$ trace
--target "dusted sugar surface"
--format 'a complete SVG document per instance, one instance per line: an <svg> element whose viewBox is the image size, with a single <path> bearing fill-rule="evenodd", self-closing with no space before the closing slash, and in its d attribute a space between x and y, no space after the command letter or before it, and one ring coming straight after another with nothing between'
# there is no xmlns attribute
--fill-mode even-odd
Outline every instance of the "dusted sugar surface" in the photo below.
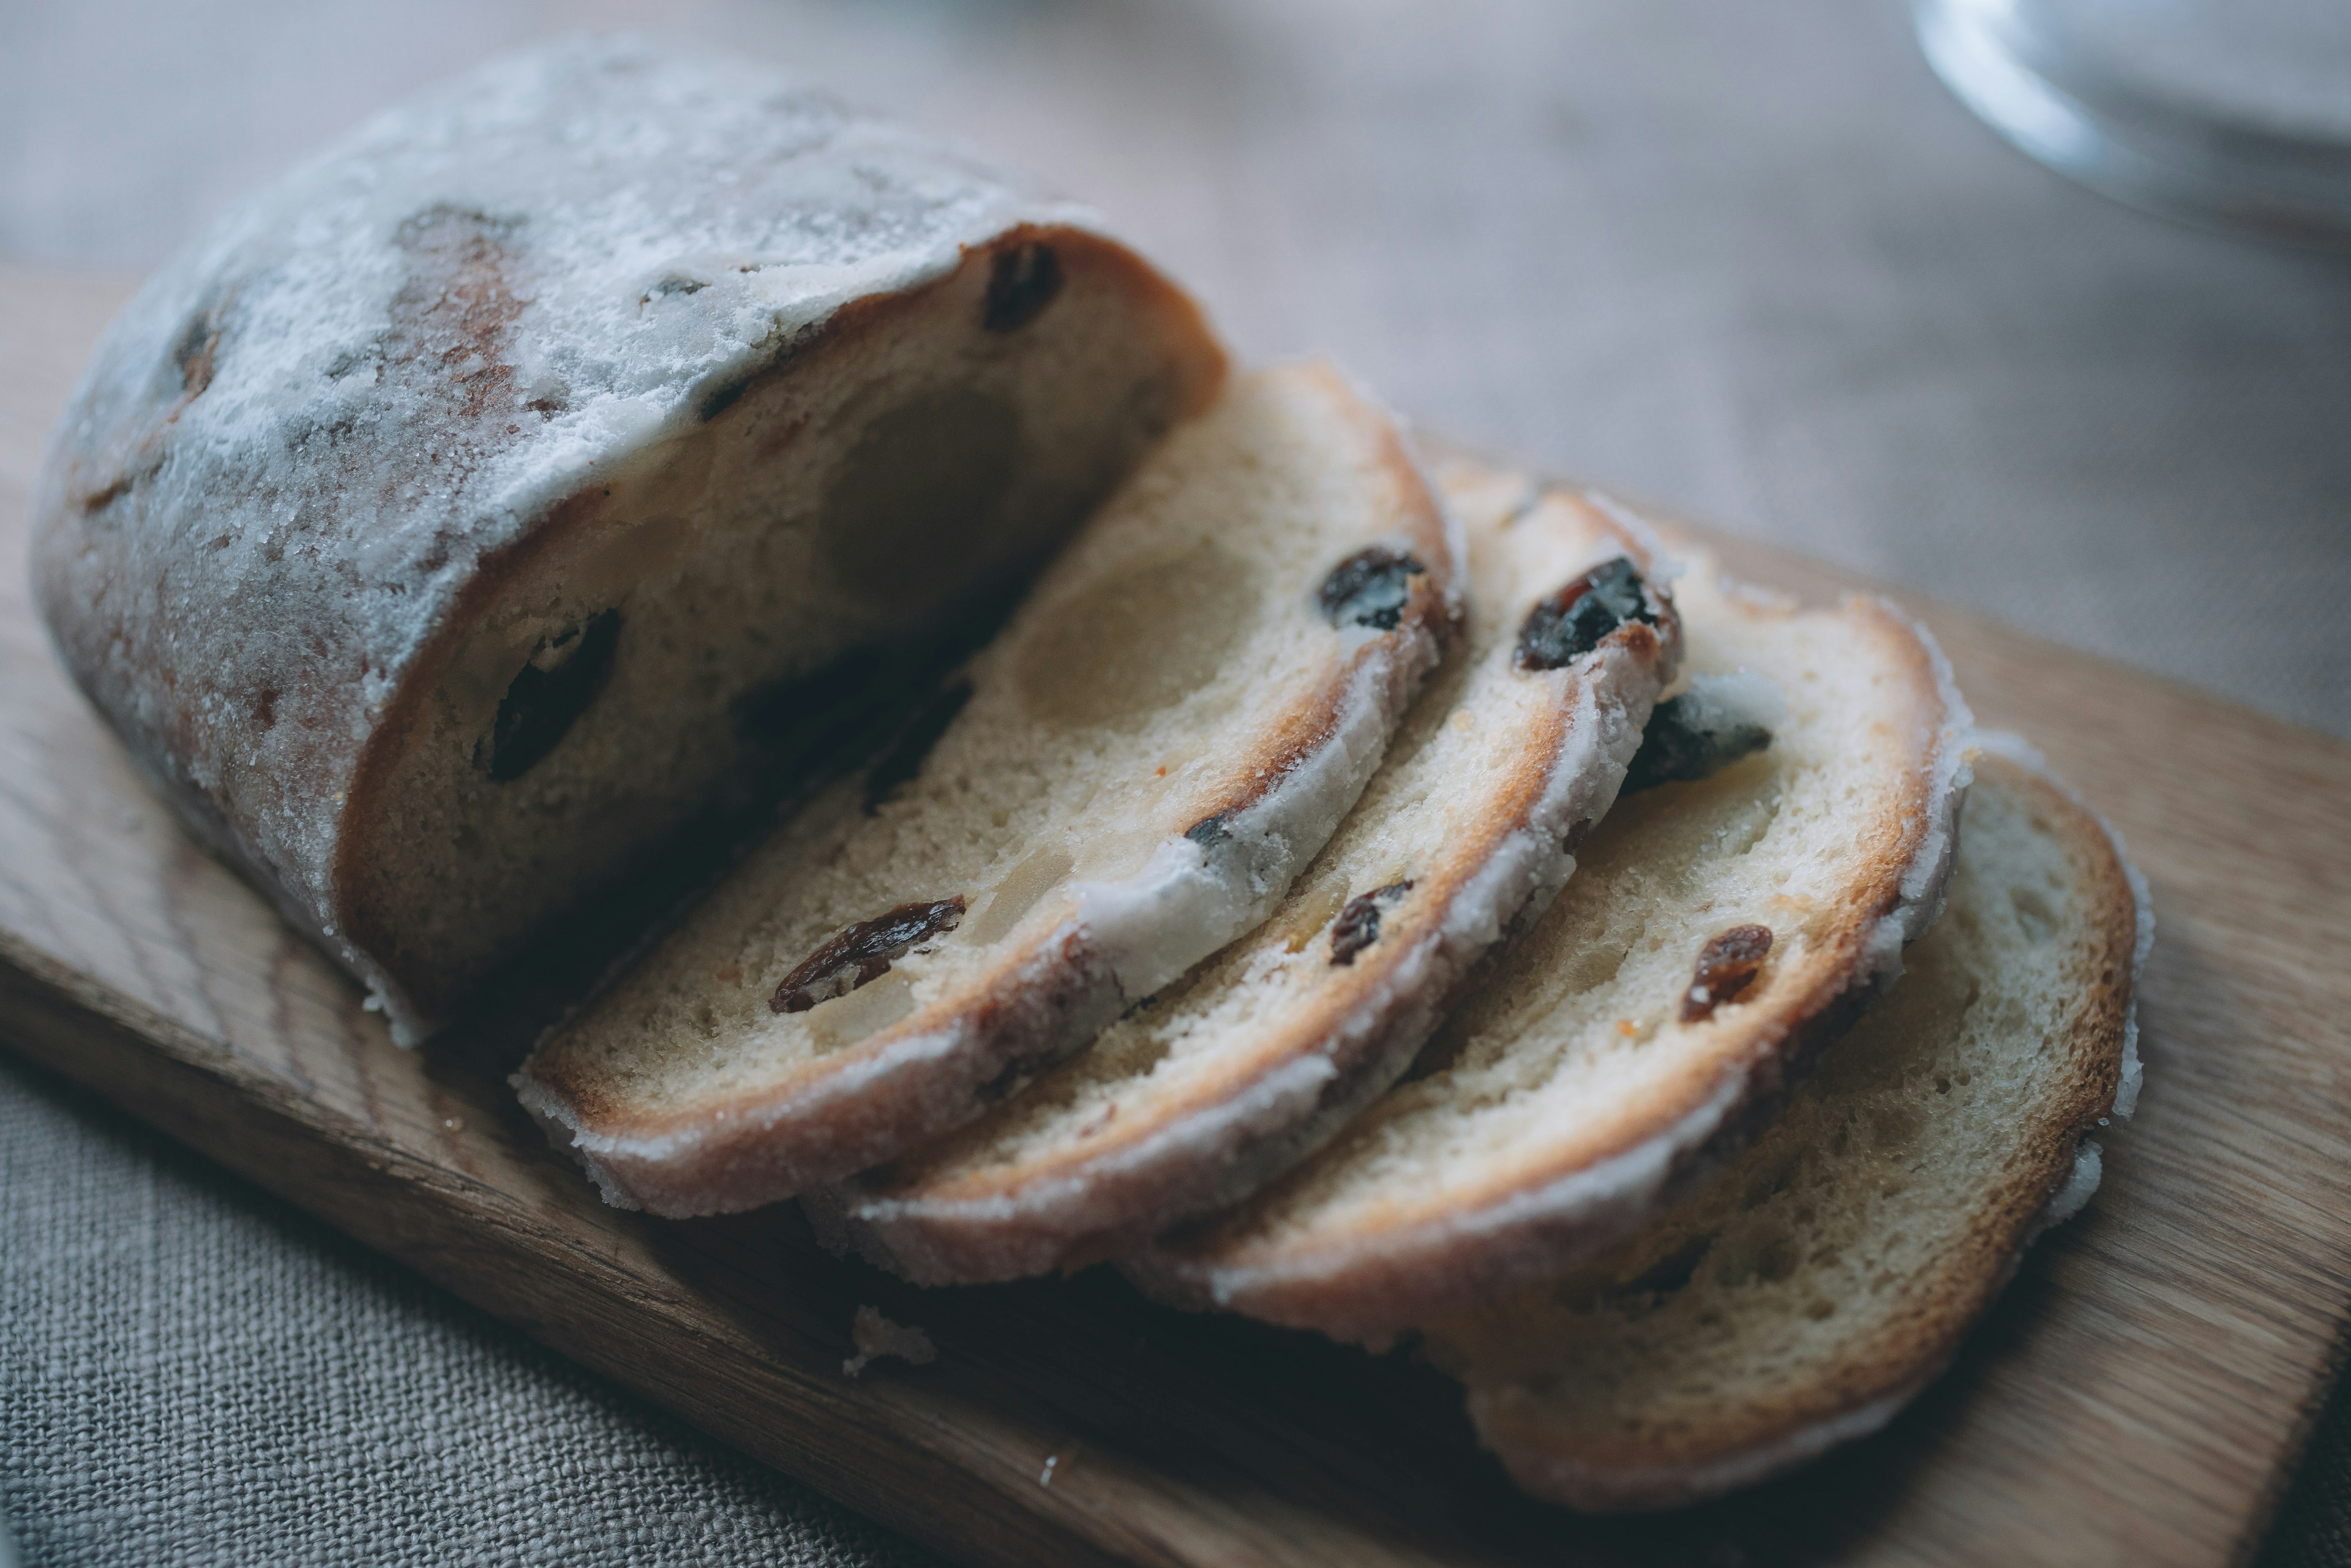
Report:
<svg viewBox="0 0 2351 1568"><path fill-rule="evenodd" d="M236 209L160 272L110 328L69 406L43 482L38 569L46 608L85 685L230 849L266 867L308 925L332 926L339 812L365 738L384 717L412 664L485 561L532 531L547 512L661 438L722 410L752 371L777 361L847 302L946 277L970 245L1024 222L1083 222L1074 209L1026 198L954 151L732 62L677 58L628 42L580 41L507 58L381 116Z"/></svg>

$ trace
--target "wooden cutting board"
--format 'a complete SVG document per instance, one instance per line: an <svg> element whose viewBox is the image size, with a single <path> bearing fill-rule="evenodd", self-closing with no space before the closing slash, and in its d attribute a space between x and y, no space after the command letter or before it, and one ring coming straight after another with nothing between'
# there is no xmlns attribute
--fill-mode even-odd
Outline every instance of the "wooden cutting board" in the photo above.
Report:
<svg viewBox="0 0 2351 1568"><path fill-rule="evenodd" d="M62 675L28 607L21 568L26 505L45 434L122 285L0 268L0 1034L9 1044L705 1429L963 1562L1203 1564L1959 1563L2220 1563L2252 1552L2332 1377L2351 1271L2351 747L1917 599L1982 719L2024 731L2118 823L2153 883L2161 925L2142 1001L2148 1084L2135 1123L2106 1138L2106 1183L2086 1213L2043 1241L1949 1375L1882 1435L1784 1482L1667 1520L1596 1523L1520 1500L1472 1444L1456 1390L1426 1369L1241 1322L1154 1309L1106 1274L986 1290L921 1291L820 1253L791 1210L674 1224L607 1209L518 1113L504 1085L545 996L524 989L500 1017L421 1053L394 1049L350 984L182 833ZM928 1331L939 1359L842 1373L859 1304ZM1741 574L1823 594L1850 580L1799 558L1715 540Z"/></svg>

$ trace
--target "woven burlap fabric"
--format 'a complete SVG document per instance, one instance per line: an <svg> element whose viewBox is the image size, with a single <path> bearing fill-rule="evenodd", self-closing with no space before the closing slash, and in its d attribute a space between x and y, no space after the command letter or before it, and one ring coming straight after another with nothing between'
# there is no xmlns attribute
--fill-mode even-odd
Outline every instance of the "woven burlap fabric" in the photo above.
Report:
<svg viewBox="0 0 2351 1568"><path fill-rule="evenodd" d="M523 1337L55 1079L0 1051L0 1502L27 1568L92 1564L789 1564L795 1568L911 1568L935 1561L868 1522L601 1383Z"/></svg>
<svg viewBox="0 0 2351 1568"><path fill-rule="evenodd" d="M1027 0L851 5L833 0L713 0L690 9L695 32L977 141L1097 202L1200 292L1249 357L1329 350L1415 418L2302 721L2351 732L2351 267L2175 227L2112 206L2023 162L1954 104L1920 64L1896 0L1488 0L1475 6L1377 0ZM889 1563L905 1550L47 1079L0 1070L0 1506L35 1563ZM529 0L423 0L399 7L290 6L275 0L0 1L0 251L62 266L149 267L222 204L377 105L551 25ZM2271 1552L2276 1564L2351 1563L2351 1406L2335 1403ZM680 8L601 0L595 23L664 26Z"/></svg>

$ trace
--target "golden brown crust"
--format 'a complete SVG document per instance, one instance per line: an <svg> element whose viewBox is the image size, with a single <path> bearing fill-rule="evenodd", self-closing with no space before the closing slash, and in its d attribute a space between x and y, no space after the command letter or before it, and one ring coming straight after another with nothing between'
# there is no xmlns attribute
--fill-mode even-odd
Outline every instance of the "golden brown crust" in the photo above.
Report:
<svg viewBox="0 0 2351 1568"><path fill-rule="evenodd" d="M1980 765L1979 786L2029 798L2032 810L2074 860L2094 925L2083 936L2064 1067L2036 1100L2022 1144L2026 1150L1975 1203L1962 1238L1937 1256L1935 1275L1914 1292L1907 1312L1854 1343L1834 1368L1776 1403L1720 1407L1710 1424L1662 1435L1649 1428L1571 1433L1544 1421L1541 1397L1510 1399L1491 1389L1472 1390L1480 1437L1529 1488L1584 1509L1672 1506L1724 1490L1712 1477L1737 1472L1741 1483L1781 1472L1815 1452L1807 1437L1878 1423L1943 1371L1973 1325L2013 1273L2058 1192L2073 1176L2079 1143L2114 1107L2132 999L2137 904L2121 859L2098 820L2052 779L2005 758L1991 757Z"/></svg>

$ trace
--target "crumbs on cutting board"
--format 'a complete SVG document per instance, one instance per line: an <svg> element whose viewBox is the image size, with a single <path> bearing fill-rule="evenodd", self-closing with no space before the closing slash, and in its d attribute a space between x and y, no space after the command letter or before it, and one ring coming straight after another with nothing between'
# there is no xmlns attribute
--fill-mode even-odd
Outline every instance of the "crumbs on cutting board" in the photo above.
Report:
<svg viewBox="0 0 2351 1568"><path fill-rule="evenodd" d="M842 1372L854 1378L875 1359L893 1356L916 1365L926 1364L937 1359L936 1346L920 1328L896 1324L871 1305L861 1305L856 1311L851 1334L858 1354L843 1362Z"/></svg>

